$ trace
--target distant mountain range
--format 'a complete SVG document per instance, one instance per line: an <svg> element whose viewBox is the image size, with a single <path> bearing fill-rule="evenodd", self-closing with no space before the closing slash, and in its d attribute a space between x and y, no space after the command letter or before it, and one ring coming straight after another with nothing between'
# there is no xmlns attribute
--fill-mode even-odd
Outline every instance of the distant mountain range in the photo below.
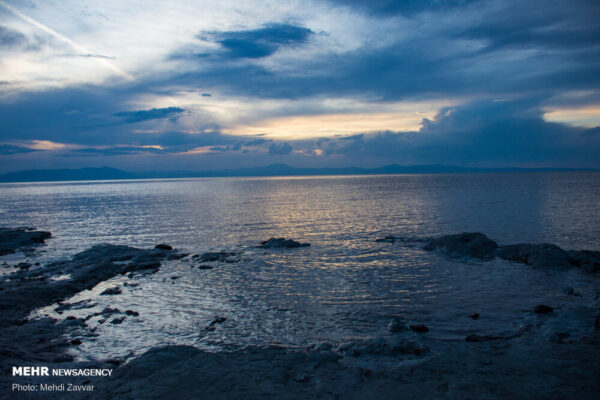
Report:
<svg viewBox="0 0 600 400"><path fill-rule="evenodd" d="M377 168L362 168L356 167L334 168L304 168L294 167L284 164L272 164L267 166L237 169L233 169L198 171L161 171L129 172L108 167L92 168L70 169L28 170L7 173L0 175L0 182L35 182L58 181L109 180L140 179L188 178L201 177L250 177L326 175L358 175L432 173L502 172L541 172L564 171L593 171L589 169L539 168L474 168L440 165L426 165L404 166L393 164Z"/></svg>

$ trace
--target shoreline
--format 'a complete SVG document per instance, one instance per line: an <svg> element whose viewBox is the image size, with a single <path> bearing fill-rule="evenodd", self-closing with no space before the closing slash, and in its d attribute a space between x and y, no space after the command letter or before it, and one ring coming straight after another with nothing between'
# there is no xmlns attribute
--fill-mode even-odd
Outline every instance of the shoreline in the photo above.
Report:
<svg viewBox="0 0 600 400"><path fill-rule="evenodd" d="M64 398L66 392L70 398L182 398L195 397L226 398L396 398L404 396L411 398L566 398L576 395L580 398L594 398L600 389L600 312L599 293L592 299L581 299L578 305L552 310L530 310L523 315L522 328L507 336L466 335L464 340L436 340L428 337L426 329L397 318L390 321L388 334L368 339L339 343L321 343L306 347L260 346L232 347L229 351L209 352L190 346L158 346L128 360L75 361L69 350L79 343L66 339L74 332L84 340L93 340L94 329L87 326L85 318L69 317L60 321L51 318L29 319L30 313L36 309L58 303L63 308L86 306L61 303L72 296L120 274L152 274L160 268L161 261L191 256L163 244L153 249L138 249L120 245L98 245L75 255L69 260L36 267L19 268L15 273L4 276L0 286L0 305L4 312L0 325L0 351L3 357L2 394L11 397L10 385L72 384L78 387L93 385L93 391L77 390L19 391L18 396L24 398ZM460 235L448 235L443 237L419 239L426 250L436 251L448 257L472 257L486 259L495 248L480 235L473 242ZM110 377L12 377L11 366L45 366L51 368L109 368L114 370ZM548 249L555 259L565 260L555 247L536 245L511 245L507 247L529 257L512 260L540 268L548 268ZM274 247L284 251L309 244L273 238L262 245L266 250ZM195 256L199 262L221 259L235 261L236 253L213 252ZM104 309L102 317L111 322L127 316L127 311ZM31 240L19 240L15 250L43 245L36 232ZM393 245L398 238L388 237L378 240ZM52 279L66 274L72 278L65 280ZM582 265L568 264L557 267L578 267ZM585 271L596 271L588 266Z"/></svg>

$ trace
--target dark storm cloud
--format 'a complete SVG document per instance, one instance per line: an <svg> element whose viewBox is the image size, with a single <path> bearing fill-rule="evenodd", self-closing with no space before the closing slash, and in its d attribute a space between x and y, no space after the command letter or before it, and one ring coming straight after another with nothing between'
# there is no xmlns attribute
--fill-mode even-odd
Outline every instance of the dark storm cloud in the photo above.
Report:
<svg viewBox="0 0 600 400"><path fill-rule="evenodd" d="M285 142L281 143L272 143L269 147L268 154L271 155L286 155L290 154L293 149L293 148L289 143Z"/></svg>
<svg viewBox="0 0 600 400"><path fill-rule="evenodd" d="M201 35L201 39L212 40L219 44L227 51L224 56L232 59L241 58L262 58L273 54L281 47L298 45L306 42L312 33L310 29L298 26L287 24L269 24L262 28L251 30L246 30L222 32L214 32Z"/></svg>
<svg viewBox="0 0 600 400"><path fill-rule="evenodd" d="M124 122L131 123L135 123L153 119L172 118L176 118L176 116L185 111L178 107L169 107L167 108L155 108L148 110L142 110L122 112L115 113L114 115L122 118Z"/></svg>
<svg viewBox="0 0 600 400"><path fill-rule="evenodd" d="M600 137L594 133L598 130L579 128L545 121L539 109L539 99L526 99L526 100L502 102L486 101L475 102L463 106L441 110L433 120L424 119L422 128L417 132L395 132L387 131L374 134L358 135L322 143L321 148L325 154L355 157L387 159L391 162L395 160L409 160L413 163L421 164L442 163L453 165L497 166L514 165L523 165L598 166L597 156L600 152Z"/></svg>
<svg viewBox="0 0 600 400"><path fill-rule="evenodd" d="M17 146L12 145L0 144L0 155L11 155L28 153L38 151L38 150L25 147Z"/></svg>

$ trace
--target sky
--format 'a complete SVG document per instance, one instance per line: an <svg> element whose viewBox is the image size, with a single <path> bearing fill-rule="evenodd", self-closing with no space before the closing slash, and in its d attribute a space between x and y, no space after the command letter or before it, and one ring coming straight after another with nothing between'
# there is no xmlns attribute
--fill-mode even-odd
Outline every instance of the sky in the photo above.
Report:
<svg viewBox="0 0 600 400"><path fill-rule="evenodd" d="M28 169L74 168L108 166L132 171L201 170L250 167L281 163L302 167L325 167L441 164L471 167L537 167L600 168L600 2L596 0L371 0L234 1L70 0L0 0L0 173Z"/></svg>

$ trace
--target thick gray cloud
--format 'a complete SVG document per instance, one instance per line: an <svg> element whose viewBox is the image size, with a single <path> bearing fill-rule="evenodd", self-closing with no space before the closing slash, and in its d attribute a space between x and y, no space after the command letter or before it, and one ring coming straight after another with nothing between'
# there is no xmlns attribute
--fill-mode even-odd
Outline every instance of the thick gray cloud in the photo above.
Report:
<svg viewBox="0 0 600 400"><path fill-rule="evenodd" d="M178 107L169 107L167 108L155 108L148 110L142 110L122 112L115 113L114 115L122 118L124 122L131 123L135 123L153 119L171 118L174 120L176 120L177 115L183 112L184 110Z"/></svg>
<svg viewBox="0 0 600 400"><path fill-rule="evenodd" d="M286 155L290 154L293 149L293 148L289 143L285 142L281 143L272 143L269 147L268 154L271 155Z"/></svg>
<svg viewBox="0 0 600 400"><path fill-rule="evenodd" d="M597 156L600 152L600 136L597 129L580 128L544 121L538 107L538 98L506 102L480 101L458 107L442 109L433 120L425 119L422 128L415 132L393 132L389 131L365 135L357 135L321 143L321 148L326 154L375 159L418 164L442 163L452 165L464 165L497 167L506 166L555 166L568 167L583 166L593 168L599 167Z"/></svg>
<svg viewBox="0 0 600 400"><path fill-rule="evenodd" d="M313 31L306 28L289 24L270 24L262 28L250 30L219 32L208 34L209 38L213 36L215 41L227 50L225 56L231 58L260 58L268 56L274 53L281 47L298 45L306 42ZM207 35L202 35L205 39Z"/></svg>

